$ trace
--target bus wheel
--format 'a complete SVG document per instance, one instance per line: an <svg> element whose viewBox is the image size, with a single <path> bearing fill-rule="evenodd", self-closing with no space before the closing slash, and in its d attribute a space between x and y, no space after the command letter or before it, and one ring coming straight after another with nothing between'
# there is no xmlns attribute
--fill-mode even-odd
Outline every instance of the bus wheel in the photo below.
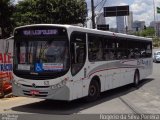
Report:
<svg viewBox="0 0 160 120"><path fill-rule="evenodd" d="M97 80L92 80L89 86L88 95L86 100L90 102L91 101L95 101L100 95L100 85L99 85Z"/></svg>
<svg viewBox="0 0 160 120"><path fill-rule="evenodd" d="M138 87L140 78L139 75L139 73L136 69L134 76L134 87Z"/></svg>

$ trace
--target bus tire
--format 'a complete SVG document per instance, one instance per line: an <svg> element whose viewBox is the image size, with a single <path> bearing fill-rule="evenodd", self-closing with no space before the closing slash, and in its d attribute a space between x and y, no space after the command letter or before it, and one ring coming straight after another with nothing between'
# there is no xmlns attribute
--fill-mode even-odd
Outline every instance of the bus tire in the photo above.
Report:
<svg viewBox="0 0 160 120"><path fill-rule="evenodd" d="M100 95L100 86L97 80L92 80L89 86L88 95L86 98L87 101L89 102L97 100L97 99Z"/></svg>
<svg viewBox="0 0 160 120"><path fill-rule="evenodd" d="M133 83L134 87L136 87L137 88L139 84L140 78L139 72L140 71L136 70L134 76L134 82Z"/></svg>

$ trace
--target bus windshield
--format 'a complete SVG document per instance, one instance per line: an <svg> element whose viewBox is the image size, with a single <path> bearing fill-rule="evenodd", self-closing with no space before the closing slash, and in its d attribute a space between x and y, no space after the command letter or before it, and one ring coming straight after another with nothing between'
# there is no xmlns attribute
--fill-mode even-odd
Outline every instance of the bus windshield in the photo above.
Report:
<svg viewBox="0 0 160 120"><path fill-rule="evenodd" d="M16 40L15 39L14 63L14 72L20 75L28 75L32 74L37 75L35 76L39 78L41 77L42 78L46 76L47 78L50 76L52 78L58 77L67 72L69 68L69 53L68 42L67 37L61 36L55 36L53 37L35 37L25 38L23 37ZM55 73L56 75L52 74Z"/></svg>

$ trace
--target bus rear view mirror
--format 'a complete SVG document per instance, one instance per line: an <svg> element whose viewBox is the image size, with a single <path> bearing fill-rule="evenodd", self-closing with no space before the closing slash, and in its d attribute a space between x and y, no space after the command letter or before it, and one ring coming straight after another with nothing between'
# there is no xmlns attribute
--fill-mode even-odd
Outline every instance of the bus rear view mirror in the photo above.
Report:
<svg viewBox="0 0 160 120"><path fill-rule="evenodd" d="M5 40L5 54L8 54L9 48L9 42L10 40L14 40L14 37L12 36L6 39Z"/></svg>

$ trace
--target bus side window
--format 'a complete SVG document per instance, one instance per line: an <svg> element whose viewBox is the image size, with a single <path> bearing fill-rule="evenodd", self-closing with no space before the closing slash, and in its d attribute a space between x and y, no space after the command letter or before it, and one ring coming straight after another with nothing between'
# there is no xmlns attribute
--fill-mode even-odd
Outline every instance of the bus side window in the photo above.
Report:
<svg viewBox="0 0 160 120"><path fill-rule="evenodd" d="M86 35L85 33L77 32L73 32L71 35L71 43L70 47L71 45L71 51L70 49L71 53L71 71L72 75L75 75L81 70L85 63L86 57Z"/></svg>
<svg viewBox="0 0 160 120"><path fill-rule="evenodd" d="M142 43L141 48L141 57L143 58L147 58L152 56L151 45L151 43L149 42L142 42L141 45Z"/></svg>
<svg viewBox="0 0 160 120"><path fill-rule="evenodd" d="M94 62L98 61L102 61L103 60L102 56L103 58L102 42L102 36L98 35L95 35L89 34L88 39L88 44L89 52L88 50L89 61Z"/></svg>
<svg viewBox="0 0 160 120"><path fill-rule="evenodd" d="M104 37L102 42L103 46L103 60L105 61L109 60L110 57L108 45L108 37Z"/></svg>
<svg viewBox="0 0 160 120"><path fill-rule="evenodd" d="M126 51L129 51L128 54L129 52L128 57L130 59L135 59L140 58L141 55L139 45L137 42L138 41L133 40L135 39L130 39L128 42L128 50Z"/></svg>
<svg viewBox="0 0 160 120"><path fill-rule="evenodd" d="M109 58L107 59L111 60L115 60L116 58L116 52L115 48L116 50L116 45L114 41L115 41L114 38L109 38L108 44L109 52L108 50Z"/></svg>
<svg viewBox="0 0 160 120"><path fill-rule="evenodd" d="M152 55L152 46L151 42L149 43L148 43L146 47L148 47L146 49L146 53L147 57L151 57Z"/></svg>

